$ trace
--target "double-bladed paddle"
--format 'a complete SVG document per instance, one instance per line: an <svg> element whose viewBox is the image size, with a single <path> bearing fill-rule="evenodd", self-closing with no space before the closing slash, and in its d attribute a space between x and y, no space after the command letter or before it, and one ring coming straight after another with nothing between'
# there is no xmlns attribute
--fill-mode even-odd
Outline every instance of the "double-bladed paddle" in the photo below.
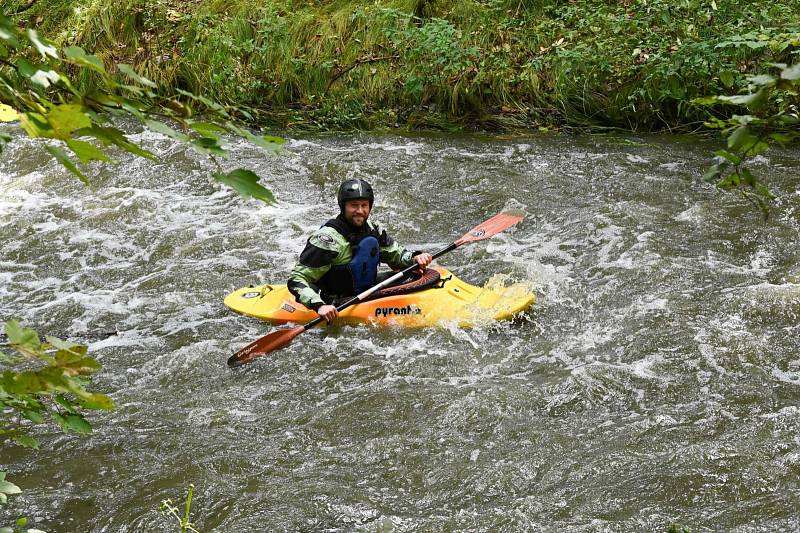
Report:
<svg viewBox="0 0 800 533"><path fill-rule="evenodd" d="M324 317L318 317L304 325L289 329L284 329L272 332L252 342L232 355L228 360L228 365L232 368L246 364L259 357L288 345L294 338L323 321ZM520 210L503 211L467 232L460 238L432 255L433 259L437 258L467 243L483 240L491 237L501 232L522 220L524 215ZM418 267L416 263L410 266L337 306L337 311L341 311L350 306L362 301L375 292L389 285L405 276Z"/></svg>

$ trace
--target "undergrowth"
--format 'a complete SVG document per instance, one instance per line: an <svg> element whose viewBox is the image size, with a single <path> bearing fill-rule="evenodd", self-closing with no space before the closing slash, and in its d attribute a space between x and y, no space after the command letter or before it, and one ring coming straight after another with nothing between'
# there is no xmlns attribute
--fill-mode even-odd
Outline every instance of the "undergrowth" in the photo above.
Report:
<svg viewBox="0 0 800 533"><path fill-rule="evenodd" d="M745 89L747 75L757 73L771 62L796 63L800 34L800 0L759 4L745 1L667 0L573 0L566 2L535 0L379 0L375 2L264 0L92 0L77 6L64 0L41 0L16 15L18 22L36 26L61 43L80 44L110 62L126 62L161 85L183 89L250 110L261 122L289 128L332 129L371 129L387 127L509 129L547 127L621 128L634 131L691 130L700 128L708 113L692 103L693 98ZM17 10L24 2L4 2L7 12Z"/></svg>

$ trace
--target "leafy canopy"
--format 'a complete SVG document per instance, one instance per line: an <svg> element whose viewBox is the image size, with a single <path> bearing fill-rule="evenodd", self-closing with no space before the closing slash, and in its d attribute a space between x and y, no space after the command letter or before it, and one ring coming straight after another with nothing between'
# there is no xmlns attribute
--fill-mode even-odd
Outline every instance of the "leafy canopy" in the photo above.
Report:
<svg viewBox="0 0 800 533"><path fill-rule="evenodd" d="M22 327L17 321L11 320L4 325L9 346L15 351L11 355L0 350L0 441L10 440L21 446L39 449L39 442L29 435L30 426L45 423L48 419L54 421L64 432L89 433L92 427L83 414L84 410L109 410L115 407L112 399L105 394L93 392L87 389L88 377L100 369L100 364L87 354L87 346L73 343L49 336L43 343L35 330Z"/></svg>
<svg viewBox="0 0 800 533"><path fill-rule="evenodd" d="M772 192L747 166L748 161L769 149L771 144L787 145L800 137L800 111L795 103L800 92L800 65L771 64L776 73L747 76L747 94L711 96L694 100L698 104L711 107L720 106L736 106L743 109L743 114L735 114L728 118L712 118L706 123L709 127L721 129L727 140L727 147L715 152L716 158L703 177L724 190L736 191L760 208L765 218L769 215L768 202L774 198Z"/></svg>

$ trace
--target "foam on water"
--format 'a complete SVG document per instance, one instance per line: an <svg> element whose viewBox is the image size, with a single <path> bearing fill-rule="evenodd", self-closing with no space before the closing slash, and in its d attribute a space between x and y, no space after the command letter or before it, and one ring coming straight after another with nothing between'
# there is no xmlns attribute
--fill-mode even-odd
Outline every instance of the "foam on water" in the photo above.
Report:
<svg viewBox="0 0 800 533"><path fill-rule="evenodd" d="M177 498L189 480L197 485L203 525L221 530L365 530L379 523L405 530L664 530L677 515L700 528L737 529L759 517L767 531L787 509L798 458L777 451L796 448L800 292L795 282L797 219L783 214L797 207L797 196L753 233L727 212L748 207L690 179L707 163L706 151L694 145L572 137L493 140L353 136L288 140L283 153L270 158L236 140L225 168L253 167L279 198L274 206L243 199L207 178L214 164L159 135L141 131L131 137L162 157L161 164L120 156L120 168L98 172L98 191L90 192L55 165L32 161L43 149L28 140L9 148L9 154L31 154L15 168L5 159L0 177L0 309L47 334L84 340L105 366L96 384L113 395L119 409L92 418L96 431L90 439L41 434L46 445L35 457L19 460L13 474L35 488L33 478L57 476L58 490L33 489L26 496L49 526L89 531L157 530L160 517L151 508L164 498ZM492 289L518 282L536 289L535 307L509 323L482 322L470 330L451 324L419 331L349 327L313 330L249 366L231 371L224 364L231 352L274 329L255 320L230 314L220 302L229 291L248 284L284 281L310 233L336 212L333 196L340 180L349 176L367 177L379 192L374 219L412 249L437 249L504 208L524 208L526 220L490 240L460 248L439 260L468 283ZM789 174L797 166L781 159Z"/></svg>

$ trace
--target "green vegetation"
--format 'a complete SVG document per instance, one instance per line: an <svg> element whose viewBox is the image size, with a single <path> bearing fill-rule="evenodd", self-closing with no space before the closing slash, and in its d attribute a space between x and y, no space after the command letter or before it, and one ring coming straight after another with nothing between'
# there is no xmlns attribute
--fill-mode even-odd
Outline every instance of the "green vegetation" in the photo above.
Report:
<svg viewBox="0 0 800 533"><path fill-rule="evenodd" d="M6 323L5 328L8 345L15 353L11 354L0 351L0 444L10 441L23 447L39 449L39 441L30 435L32 426L52 421L64 432L87 434L92 431L92 425L86 420L84 412L90 410L110 410L116 408L113 401L108 395L88 390L89 377L101 368L100 364L87 353L88 347L48 336L43 343L35 330L23 327L15 320ZM169 499L161 502L162 514L176 518L181 533L198 531L190 521L190 516L194 487L190 484L182 517ZM6 472L0 470L0 508L8 503L8 497L23 493L20 487L6 479ZM25 528L29 523L25 516L16 519L14 527L0 524L0 533L42 533L39 529Z"/></svg>
<svg viewBox="0 0 800 533"><path fill-rule="evenodd" d="M215 157L227 155L221 134L237 135L268 151L275 151L283 140L272 137L257 135L237 124L236 112L249 118L246 112L232 108L226 108L204 97L179 89L172 93L160 89L156 83L138 74L129 64L112 63L115 73L111 73L100 58L75 45L59 48L40 36L36 30L17 28L5 15L0 18L0 122L18 121L29 137L53 140L44 146L53 157L88 186L92 185L83 167L95 162L111 162L107 148L112 147L138 156L155 159L155 155L130 141L113 122L114 117L132 118L140 122L143 126L186 144L198 152L208 155L216 164L218 170L213 177L244 195L254 197L269 203L273 201L272 193L258 184L259 177L247 169L238 169L225 173ZM0 130L0 152L13 137ZM204 117L198 117L194 108L203 110ZM78 163L65 151L64 146L77 158ZM172 129L177 123L183 131ZM89 82L78 83L82 79Z"/></svg>
<svg viewBox="0 0 800 533"><path fill-rule="evenodd" d="M721 129L727 140L727 148L716 151L717 159L707 172L705 178L722 189L736 191L758 206L766 218L769 214L767 201L774 199L768 187L747 168L748 161L767 150L772 144L786 145L796 140L800 134L798 127L800 123L796 105L792 103L800 92L800 65L773 64L773 70L780 71L775 74L761 74L748 77L748 93L734 96L717 96L698 99L698 103L711 106L720 104L734 106L745 111L740 115L736 114L727 119L713 118L707 126Z"/></svg>
<svg viewBox="0 0 800 533"><path fill-rule="evenodd" d="M766 213L771 191L747 168L747 162L774 143L787 144L797 140L798 99L796 65L800 60L800 0L756 4L744 1L666 0L468 0L458 3L435 0L380 0L367 4L342 0L303 2L295 0L93 0L77 6L65 0L4 1L5 10L27 33L2 18L0 82L0 117L18 118L28 135L62 140L82 164L110 159L82 136L146 157L153 157L106 122L105 115L124 114L211 157L225 154L220 134L233 133L271 151L280 140L251 133L236 123L293 130L408 129L480 130L561 129L653 131L722 131L729 147L719 152L706 177L723 189L737 191ZM244 194L270 202L274 199L249 169L223 173L219 163L214 178ZM60 145L46 146L55 158L89 184L85 173ZM54 38L55 45L48 44L33 28ZM0 133L0 150L9 137Z"/></svg>
<svg viewBox="0 0 800 533"><path fill-rule="evenodd" d="M36 332L12 320L6 323L5 329L9 345L16 352L13 356L0 351L0 368L4 369L0 377L0 442L10 439L23 447L38 448L39 442L29 435L30 426L43 423L49 419L54 422L65 432L89 433L92 428L83 415L83 410L106 410L114 408L113 400L104 394L92 392L86 389L86 377L99 370L100 364L88 355L86 346L69 342L53 337L47 337L46 342L41 342Z"/></svg>
<svg viewBox="0 0 800 533"><path fill-rule="evenodd" d="M0 444L9 440L21 446L38 449L39 441L30 435L31 426L45 423L48 419L56 423L62 431L84 434L91 432L92 428L83 413L87 410L109 410L115 407L112 399L106 395L88 390L88 377L100 369L100 364L87 354L87 347L49 336L43 343L34 330L22 327L17 321L6 322L5 330L9 346L15 351L11 354L0 351ZM0 471L0 505L6 504L8 495L20 494L20 488L5 479L5 472ZM23 527L27 524L27 519L23 517L17 520L16 526ZM3 527L0 532L13 532L13 528ZM27 529L31 533L37 530Z"/></svg>
<svg viewBox="0 0 800 533"><path fill-rule="evenodd" d="M163 516L170 516L178 522L178 529L179 533L193 532L197 533L195 526L190 520L192 502L194 489L194 485L190 484L188 490L186 501L184 507L183 515L181 515L179 509L173 505L172 500L166 499L161 502L161 511Z"/></svg>
<svg viewBox="0 0 800 533"><path fill-rule="evenodd" d="M378 0L374 2L271 0L94 0L77 7L65 0L40 0L17 15L15 21L35 27L64 45L78 45L94 51L106 65L124 62L165 88L179 88L247 111L260 123L281 127L337 130L386 128L398 124L410 128L477 128L491 130L548 127L620 128L630 130L697 130L706 121L707 111L692 103L695 98L746 89L746 75L760 74L766 62L795 63L800 36L800 0L762 4L744 1L668 0L574 0L567 2L539 0ZM25 1L5 2L12 11ZM85 74L79 81L92 84L93 77Z"/></svg>

